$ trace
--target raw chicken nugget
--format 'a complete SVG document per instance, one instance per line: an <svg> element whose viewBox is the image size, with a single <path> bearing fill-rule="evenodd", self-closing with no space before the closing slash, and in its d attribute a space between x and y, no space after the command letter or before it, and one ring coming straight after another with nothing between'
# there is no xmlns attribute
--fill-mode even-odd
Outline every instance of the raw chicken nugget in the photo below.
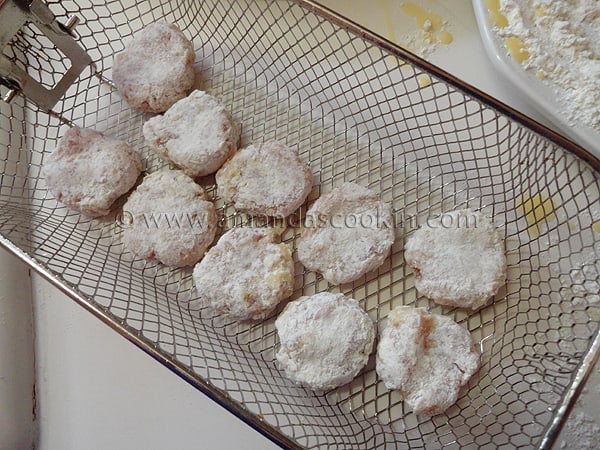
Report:
<svg viewBox="0 0 600 450"><path fill-rule="evenodd" d="M281 345L276 357L280 367L288 378L297 383L317 391L326 391L350 382L366 364L373 347L375 332L373 323L367 314L359 305L357 301L340 294L322 292L312 296L304 297L289 303L275 322Z"/></svg>
<svg viewBox="0 0 600 450"><path fill-rule="evenodd" d="M192 87L195 75L193 65L195 56L192 43L175 25L160 21L150 24L136 33L123 51L114 56L113 81L119 91L129 105L133 108L155 113L165 111L178 100L184 97Z"/></svg>
<svg viewBox="0 0 600 450"><path fill-rule="evenodd" d="M420 228L407 240L405 247L405 259L416 275L415 285L418 292L440 304L475 309L483 307L505 282L506 274L506 261L503 240L491 221L481 213L465 209L445 213L434 219L429 219L427 225Z"/></svg>
<svg viewBox="0 0 600 450"><path fill-rule="evenodd" d="M227 203L232 203L237 210L253 215L265 215L283 218L288 216L301 206L311 190L313 177L310 169L299 157L297 151L278 141L269 141L264 143L245 147L232 156L215 175L219 193Z"/></svg>
<svg viewBox="0 0 600 450"><path fill-rule="evenodd" d="M339 187L317 199L308 211L298 248L298 257L307 269L322 273L324 278L332 284L348 283L379 267L388 255L395 238L391 206L382 202L374 192L355 183L345 183Z"/></svg>
<svg viewBox="0 0 600 450"><path fill-rule="evenodd" d="M215 237L217 218L213 203L207 200L204 189L179 170L161 170L148 175L131 195L123 207L124 224L123 239L124 245L133 253L142 258L158 261L168 266L180 267L194 264L200 260Z"/></svg>
<svg viewBox="0 0 600 450"><path fill-rule="evenodd" d="M258 320L266 318L281 301L292 294L294 285L294 264L289 247L283 243L276 243L279 233L274 229L268 228L240 227L231 229L222 236L217 243L194 268L193 276L199 299L194 301L192 307L197 306L205 307L216 313L222 313L235 320Z"/></svg>
<svg viewBox="0 0 600 450"><path fill-rule="evenodd" d="M447 316L429 313L423 308L402 306L392 309L387 318L387 324L380 334L376 359L376 372L388 389L399 389L404 399L417 415L431 416L442 413L456 402L461 388L479 368L479 354L475 349L470 333Z"/></svg>
<svg viewBox="0 0 600 450"><path fill-rule="evenodd" d="M43 170L48 188L56 199L70 208L90 217L98 217L108 214L114 201L133 187L142 169L141 157L124 142L91 129L72 127L62 136L53 152L47 156L44 162Z"/></svg>
<svg viewBox="0 0 600 450"><path fill-rule="evenodd" d="M195 90L189 96L178 101L166 111L164 115L151 118L143 125L143 132L145 140L158 154L163 159L179 167L190 177L197 177L207 175L216 171L236 150L240 135L240 130L223 104L214 97L200 90Z"/></svg>

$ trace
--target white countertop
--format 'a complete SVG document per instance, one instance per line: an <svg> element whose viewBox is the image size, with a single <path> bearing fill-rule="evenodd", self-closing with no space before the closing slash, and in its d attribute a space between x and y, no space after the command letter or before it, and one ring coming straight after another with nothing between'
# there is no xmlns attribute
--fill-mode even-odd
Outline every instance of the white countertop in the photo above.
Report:
<svg viewBox="0 0 600 450"><path fill-rule="evenodd" d="M0 383L8 376L20 377L21 390L14 399L14 419L23 424L7 442L10 448L27 448L33 439L38 449L93 449L120 448L149 450L170 448L243 449L260 449L277 448L274 444L173 374L77 305L35 273L29 281L26 268L5 252L0 251L0 276L18 279L17 283L2 283L0 300L7 303L0 309L1 317L18 317L26 332L30 320L29 308L7 306L11 302L28 302L33 299L34 311L37 418L31 427L31 391L26 388L31 384L32 357L26 352L11 356L15 361L11 367L3 365L0 372ZM426 9L431 9L443 17L454 39L449 45L440 45L427 59L453 74L521 111L545 123L543 119L517 96L510 87L493 69L486 57L469 0L413 0ZM417 28L414 20L401 12L399 0L321 0L325 4L389 39L399 41L407 27ZM584 395L598 404L599 391L595 388ZM32 345L25 336L20 348L27 349ZM2 439L6 438L0 433L0 448L5 448Z"/></svg>

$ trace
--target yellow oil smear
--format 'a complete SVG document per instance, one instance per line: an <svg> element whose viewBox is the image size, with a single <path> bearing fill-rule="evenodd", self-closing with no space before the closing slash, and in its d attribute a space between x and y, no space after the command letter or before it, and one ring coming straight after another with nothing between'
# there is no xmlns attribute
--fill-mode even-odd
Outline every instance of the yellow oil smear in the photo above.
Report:
<svg viewBox="0 0 600 450"><path fill-rule="evenodd" d="M568 221L567 224L569 230L572 231L577 231L578 229L578 228L577 224L572 221Z"/></svg>
<svg viewBox="0 0 600 450"><path fill-rule="evenodd" d="M546 78L546 74L545 71L541 70L538 70L536 73L536 77L541 80L544 80Z"/></svg>
<svg viewBox="0 0 600 450"><path fill-rule="evenodd" d="M499 28L503 28L508 26L508 21L506 17L500 11L500 0L485 0L485 3L488 9L489 13L488 19L491 24Z"/></svg>
<svg viewBox="0 0 600 450"><path fill-rule="evenodd" d="M391 12L389 4L387 0L380 0L380 4L383 10L385 19L386 33L386 37L392 41L396 41L395 37L394 28L394 24L393 24Z"/></svg>
<svg viewBox="0 0 600 450"><path fill-rule="evenodd" d="M435 14L429 13L420 7L412 3L408 2L403 4L401 8L404 13L416 19L419 27L425 31L435 30L435 29L439 30L443 27L443 23L441 17Z"/></svg>
<svg viewBox="0 0 600 450"><path fill-rule="evenodd" d="M595 232L600 233L600 220L597 221L592 224L592 228Z"/></svg>
<svg viewBox="0 0 600 450"><path fill-rule="evenodd" d="M388 0L380 0L379 2L381 6L384 13L386 30L386 37L391 41L397 43L397 42L394 30L394 24L392 20L392 16L390 6ZM402 69L406 66L410 67L409 65L399 58L392 56L388 56L390 62L397 63ZM406 48L407 50L412 51L410 48Z"/></svg>
<svg viewBox="0 0 600 450"><path fill-rule="evenodd" d="M420 76L422 77L418 78L418 82L421 87L426 87L432 84L430 83L432 82L430 77L425 75L426 76Z"/></svg>
<svg viewBox="0 0 600 450"><path fill-rule="evenodd" d="M518 205L516 210L520 213L523 214L528 225L527 231L531 238L537 238L541 233L543 224L556 218L555 208L551 199L543 194L536 194L531 197L524 197Z"/></svg>
<svg viewBox="0 0 600 450"><path fill-rule="evenodd" d="M538 18L548 15L547 12L543 6L539 5L535 8L534 16Z"/></svg>
<svg viewBox="0 0 600 450"><path fill-rule="evenodd" d="M529 58L529 53L526 48L522 40L516 37L509 37L504 41L504 45L511 55L517 62L521 63Z"/></svg>
<svg viewBox="0 0 600 450"><path fill-rule="evenodd" d="M416 19L419 28L425 32L427 42L437 42L445 44L449 44L453 41L453 37L448 31L444 30L444 23L442 17L436 14L425 11L424 9L413 3L407 2L402 5L401 10L407 15Z"/></svg>

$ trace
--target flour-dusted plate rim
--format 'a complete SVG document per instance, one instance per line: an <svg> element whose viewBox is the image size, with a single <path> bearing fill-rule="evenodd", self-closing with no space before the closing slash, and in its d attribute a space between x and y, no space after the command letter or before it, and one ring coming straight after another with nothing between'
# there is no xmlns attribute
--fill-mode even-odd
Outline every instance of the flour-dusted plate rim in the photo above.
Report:
<svg viewBox="0 0 600 450"><path fill-rule="evenodd" d="M558 102L551 88L538 79L510 56L503 45L501 39L495 31L488 18L489 12L484 0L472 0L473 7L483 43L489 58L501 74L514 85L527 101L557 127L559 130L596 156L600 158L600 131L581 124L574 127L567 122L561 106Z"/></svg>

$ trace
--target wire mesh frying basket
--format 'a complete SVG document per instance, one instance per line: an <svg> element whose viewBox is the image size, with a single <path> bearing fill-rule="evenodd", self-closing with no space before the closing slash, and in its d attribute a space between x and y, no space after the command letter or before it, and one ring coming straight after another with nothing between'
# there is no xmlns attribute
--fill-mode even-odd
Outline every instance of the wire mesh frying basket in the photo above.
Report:
<svg viewBox="0 0 600 450"><path fill-rule="evenodd" d="M600 287L600 162L582 149L417 58L314 3L307 1L65 1L46 2L57 21L46 14L40 1L0 0L0 21L10 6L17 15L35 6L37 20L26 20L2 52L0 86L6 102L0 102L0 169L0 242L82 305L169 368L282 446L315 448L481 448L550 446L599 351ZM397 240L385 265L350 284L334 287L296 262L294 298L327 290L355 297L378 325L397 304L417 305L448 315L469 330L481 349L481 368L464 389L457 403L443 414L426 419L413 415L396 392L388 391L376 376L373 356L359 376L349 384L317 396L285 379L273 359L278 345L272 318L257 324L234 323L189 307L195 296L190 269L171 269L136 258L123 247L118 211L102 219L87 219L61 205L49 194L40 171L45 159L69 124L94 128L127 141L146 158L148 172L164 165L146 146L140 129L148 115L129 109L110 82L113 57L136 31L161 18L177 24L196 46L197 87L219 97L242 125L242 145L276 138L295 148L314 171L315 182L307 204L347 180L376 190L394 209ZM412 272L403 261L404 240L430 216L465 206L488 214L505 237L508 266L507 283L488 306L475 312L438 306L417 294ZM212 178L200 179L217 205L222 231L248 221L217 197ZM300 232L299 225L287 220L283 239L294 248ZM64 42L75 38L84 52Z"/></svg>

